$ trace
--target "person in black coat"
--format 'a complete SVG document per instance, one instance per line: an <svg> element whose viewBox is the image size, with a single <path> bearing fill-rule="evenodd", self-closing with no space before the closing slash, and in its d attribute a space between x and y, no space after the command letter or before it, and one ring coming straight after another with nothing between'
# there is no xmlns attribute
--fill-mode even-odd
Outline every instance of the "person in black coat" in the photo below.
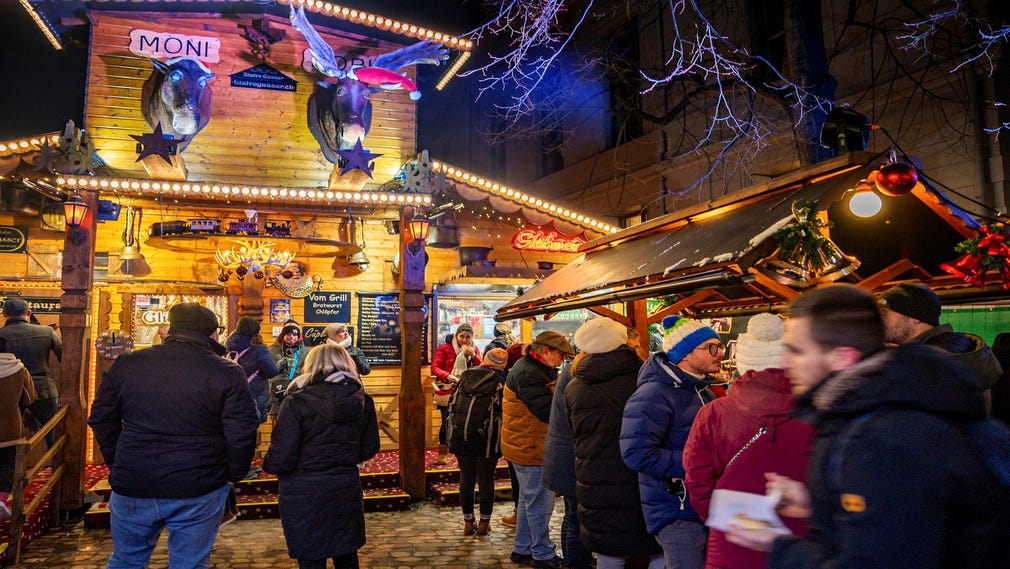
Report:
<svg viewBox="0 0 1010 569"><path fill-rule="evenodd" d="M171 567L204 567L219 527L230 485L246 476L255 450L258 416L241 367L221 357L227 350L217 342L219 332L217 316L210 310L193 302L175 304L169 312L170 332L164 344L120 355L104 374L93 401L88 421L110 472L111 497L109 502L113 548L109 567L145 567L162 531L167 528L170 532L168 560Z"/></svg>
<svg viewBox="0 0 1010 569"><path fill-rule="evenodd" d="M481 365L469 368L461 374L458 387L450 403L448 442L449 449L457 458L460 471L460 502L464 520L464 536L475 535L480 536L487 535L495 498L494 491L494 476L500 454L500 430L502 417L501 392L506 377L504 370L508 360L508 353L503 349L497 348L485 352ZM472 414L468 417L462 410L465 405L457 403L473 386L496 386L495 396L491 396L491 408L486 432L479 424L475 427L467 424L468 420L479 415ZM475 526L474 509L474 486L479 484L480 506L480 522ZM473 405L480 405L482 400L472 399Z"/></svg>
<svg viewBox="0 0 1010 569"><path fill-rule="evenodd" d="M326 343L311 350L305 360L304 372L292 382L281 404L263 467L268 472L276 474L279 480L279 504L282 526L290 556L296 559L300 569L325 569L327 557L333 559L335 569L358 568L357 550L365 544L365 532L362 489L357 464L374 457L380 448L374 400L363 391L353 360L342 347Z"/></svg>
<svg viewBox="0 0 1010 569"><path fill-rule="evenodd" d="M601 569L624 568L626 558L648 558L650 569L665 567L662 549L647 529L642 512L638 475L623 463L619 440L625 403L635 391L638 373L643 361L627 343L627 332L624 326L608 318L595 318L580 326L573 339L582 352L572 364L573 379L565 391L565 411L572 429L575 458L576 492L581 539L587 548L598 555L597 566Z"/></svg>

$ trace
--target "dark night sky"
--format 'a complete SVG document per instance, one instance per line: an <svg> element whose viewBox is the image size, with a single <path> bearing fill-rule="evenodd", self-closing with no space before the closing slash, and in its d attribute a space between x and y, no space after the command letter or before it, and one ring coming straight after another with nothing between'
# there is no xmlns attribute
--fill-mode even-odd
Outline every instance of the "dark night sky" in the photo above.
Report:
<svg viewBox="0 0 1010 569"><path fill-rule="evenodd" d="M51 46L33 21L17 1L4 1L0 7L0 74L4 88L0 90L0 140L6 140L48 132L61 130L69 118L80 124L83 113L86 54L85 49L71 48L58 51Z"/></svg>
<svg viewBox="0 0 1010 569"><path fill-rule="evenodd" d="M3 87L0 91L0 141L13 139L62 129L68 119L73 119L80 126L83 115L86 71L86 34L79 33L82 47L69 46L59 52L51 46L18 2L11 0L1 0L0 7L0 74ZM339 3L352 7L356 5L372 12L398 18L451 33L465 33L481 22L479 0L438 0L423 3L412 0L360 0Z"/></svg>

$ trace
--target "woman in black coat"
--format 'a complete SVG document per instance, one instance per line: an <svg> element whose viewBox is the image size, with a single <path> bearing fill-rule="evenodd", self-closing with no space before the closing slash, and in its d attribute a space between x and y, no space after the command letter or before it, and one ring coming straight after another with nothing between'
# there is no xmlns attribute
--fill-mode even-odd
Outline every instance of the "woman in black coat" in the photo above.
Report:
<svg viewBox="0 0 1010 569"><path fill-rule="evenodd" d="M627 558L648 559L649 568L662 568L664 564L661 548L648 532L643 516L637 474L625 465L621 456L619 438L625 404L636 388L637 377L642 361L636 352L626 344L627 336L625 326L607 318L594 318L581 326L574 336L575 343L582 351L572 364L573 380L567 385L564 396L566 413L572 428L575 457L576 490L581 539L586 548L598 554L597 567L610 569L624 567Z"/></svg>
<svg viewBox="0 0 1010 569"><path fill-rule="evenodd" d="M326 558L332 558L336 569L358 568L357 551L365 542L363 499L357 464L374 457L380 448L374 401L363 391L353 360L342 347L325 344L311 350L305 360L304 372L292 382L282 403L272 434L270 447L263 463L264 470L278 475L281 522L290 556L296 559L300 569L326 569Z"/></svg>

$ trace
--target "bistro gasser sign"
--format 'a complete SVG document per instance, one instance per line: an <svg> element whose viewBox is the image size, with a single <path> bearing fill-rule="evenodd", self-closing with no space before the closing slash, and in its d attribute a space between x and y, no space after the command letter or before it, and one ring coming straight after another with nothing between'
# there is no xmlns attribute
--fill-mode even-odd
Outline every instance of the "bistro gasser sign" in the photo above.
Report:
<svg viewBox="0 0 1010 569"><path fill-rule="evenodd" d="M521 230L514 235L512 241L512 247L517 250L524 251L538 251L554 253L576 253L588 241L582 234L573 236L564 234L555 229L530 228Z"/></svg>
<svg viewBox="0 0 1010 569"><path fill-rule="evenodd" d="M16 253L25 252L27 240L28 230L28 226L10 226L0 225L0 253Z"/></svg>

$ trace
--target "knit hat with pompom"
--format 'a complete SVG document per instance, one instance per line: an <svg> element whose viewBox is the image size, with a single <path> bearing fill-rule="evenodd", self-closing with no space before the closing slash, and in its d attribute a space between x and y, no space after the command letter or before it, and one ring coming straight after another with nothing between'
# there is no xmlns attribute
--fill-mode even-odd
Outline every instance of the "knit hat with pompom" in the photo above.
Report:
<svg viewBox="0 0 1010 569"><path fill-rule="evenodd" d="M748 323L747 332L739 335L736 347L736 368L740 376L751 370L758 371L771 368L781 368L781 358L784 351L784 346L782 342L783 328L783 320L774 314L762 313L751 317Z"/></svg>
<svg viewBox="0 0 1010 569"><path fill-rule="evenodd" d="M712 339L719 339L718 333L712 328L698 321L678 316L668 316L662 320L663 336L663 348L672 363L677 364L696 348L705 342Z"/></svg>

